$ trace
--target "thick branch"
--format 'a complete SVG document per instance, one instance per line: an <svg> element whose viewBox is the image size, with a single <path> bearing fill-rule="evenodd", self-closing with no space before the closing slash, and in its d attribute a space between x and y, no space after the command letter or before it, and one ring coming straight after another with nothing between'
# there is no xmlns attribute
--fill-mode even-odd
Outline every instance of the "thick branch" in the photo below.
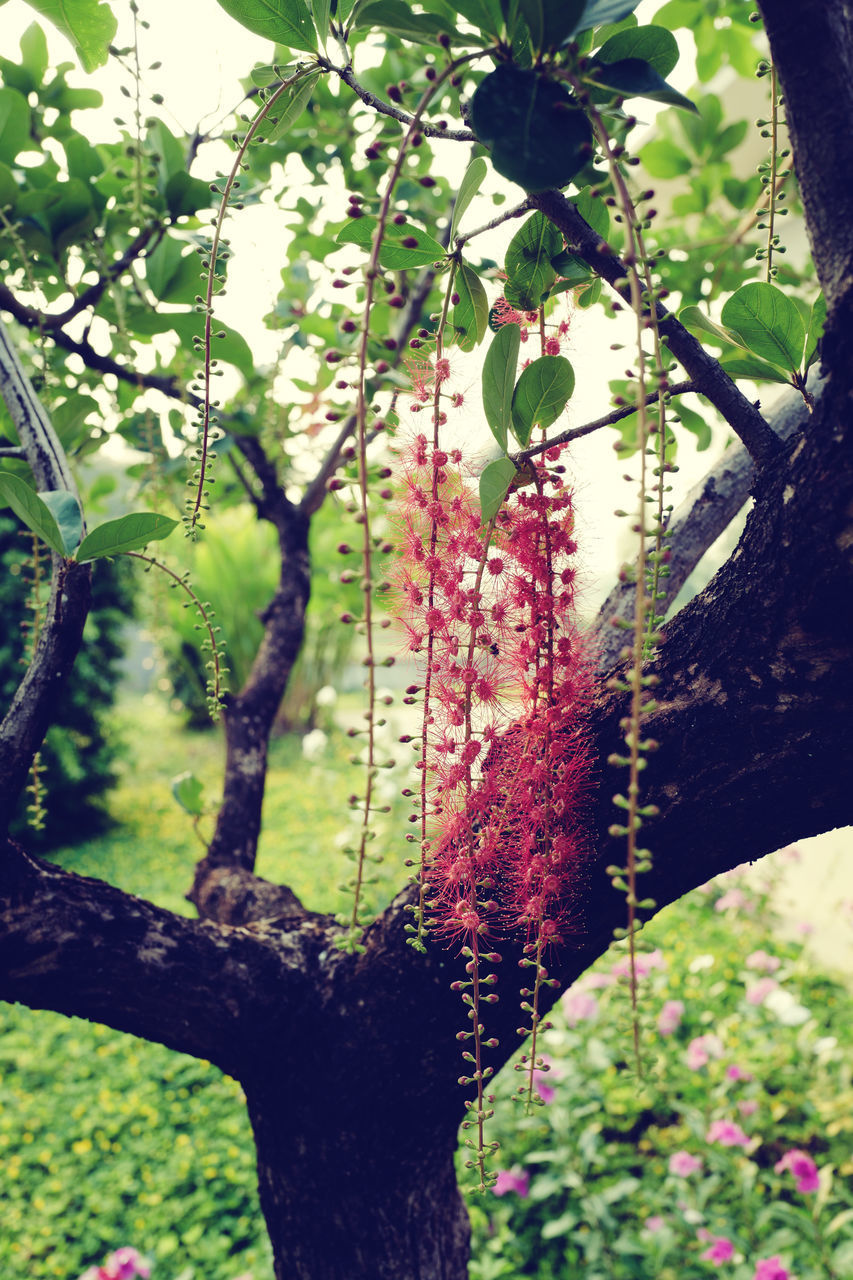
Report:
<svg viewBox="0 0 853 1280"><path fill-rule="evenodd" d="M718 363L661 303L656 303L659 331L669 349L683 366L698 391L711 401L740 438L756 462L761 466L779 453L780 442L758 410L743 394ZM530 196L530 204L544 213L564 235L571 250L585 261L595 273L607 281L623 299L630 303L630 289L627 283L628 267L582 217L575 206L558 191L545 191Z"/></svg>
<svg viewBox="0 0 853 1280"><path fill-rule="evenodd" d="M752 460L740 441L733 441L719 460L690 491L673 514L667 526L666 549L668 553L667 574L659 583L663 596L657 603L657 614L664 615L705 553L729 525L749 498L755 478ZM601 671L607 671L618 661L625 642L625 632L619 625L620 621L630 623L634 615L635 583L626 575L610 592L596 619L597 649ZM770 417L771 427L781 440L787 440L808 425L810 416L802 397L798 392L788 391ZM811 390L819 395L817 378Z"/></svg>

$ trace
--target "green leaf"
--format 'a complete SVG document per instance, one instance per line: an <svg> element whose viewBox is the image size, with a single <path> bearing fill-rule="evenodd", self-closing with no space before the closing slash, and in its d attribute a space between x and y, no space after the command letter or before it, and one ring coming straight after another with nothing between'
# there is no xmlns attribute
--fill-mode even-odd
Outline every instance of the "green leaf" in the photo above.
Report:
<svg viewBox="0 0 853 1280"><path fill-rule="evenodd" d="M687 98L666 82L650 64L640 59L630 58L609 63L601 63L596 58L592 60L584 79L597 87L608 89L624 98L641 97L679 107L690 112L697 112L696 106Z"/></svg>
<svg viewBox="0 0 853 1280"><path fill-rule="evenodd" d="M100 558L109 557L125 552L142 548L150 542L165 539L178 524L177 520L161 515L148 512L141 512L127 515L104 523L89 533L77 549L76 558L80 563Z"/></svg>
<svg viewBox="0 0 853 1280"><path fill-rule="evenodd" d="M512 421L512 403L521 335L519 326L515 324L505 324L498 329L486 355L482 373L483 406L486 419L492 433L504 453L507 449L508 431Z"/></svg>
<svg viewBox="0 0 853 1280"><path fill-rule="evenodd" d="M583 31L588 29L618 22L632 13L638 7L640 0L587 0L584 10L570 35L574 35L578 31Z"/></svg>
<svg viewBox="0 0 853 1280"><path fill-rule="evenodd" d="M655 139L642 148L639 154L642 163L651 176L665 179L679 177L691 171L692 163L688 156L673 143L664 139Z"/></svg>
<svg viewBox="0 0 853 1280"><path fill-rule="evenodd" d="M796 305L776 286L765 282L753 282L739 288L723 306L721 316L723 323L738 335L750 352L774 365L796 372L800 369L805 341L805 326Z"/></svg>
<svg viewBox="0 0 853 1280"><path fill-rule="evenodd" d="M471 106L472 123L478 138L491 149L492 162L497 172L529 191L537 191L552 187L563 188L587 163L591 155L592 131L585 115L565 85L546 79L538 73L510 64L502 64L482 80L474 95Z"/></svg>
<svg viewBox="0 0 853 1280"><path fill-rule="evenodd" d="M563 240L561 234L541 212L536 211L521 227L513 237L507 249L504 264L507 279L504 289L504 295L509 303L517 309L526 311L537 310L556 278L556 272L551 261L563 251Z"/></svg>
<svg viewBox="0 0 853 1280"><path fill-rule="evenodd" d="M827 312L825 296L821 292L816 300L811 309L807 327L803 367L803 371L807 372L816 357L818 343L823 333Z"/></svg>
<svg viewBox="0 0 853 1280"><path fill-rule="evenodd" d="M601 278L595 278L587 289L583 290L577 297L577 304L580 309L587 309L597 303L602 292L602 282Z"/></svg>
<svg viewBox="0 0 853 1280"><path fill-rule="evenodd" d="M355 25L361 30L371 27L380 34L389 33L415 43L434 45L439 35L446 34L462 39L460 33L444 18L437 14L412 12L411 6L401 0L372 0L359 9Z"/></svg>
<svg viewBox="0 0 853 1280"><path fill-rule="evenodd" d="M257 87L263 88L289 78L296 70L296 65L281 66L277 64L257 64L249 73L253 84Z"/></svg>
<svg viewBox="0 0 853 1280"><path fill-rule="evenodd" d="M469 352L481 342L487 329L489 308L485 289L478 275L470 267L463 263L459 267L455 276L454 287L459 296L459 302L453 306L451 321L457 343L462 351Z"/></svg>
<svg viewBox="0 0 853 1280"><path fill-rule="evenodd" d="M208 183L184 171L180 171L171 175L165 185L164 193L169 212L173 219L194 214L200 209L213 207L214 199Z"/></svg>
<svg viewBox="0 0 853 1280"><path fill-rule="evenodd" d="M14 208L19 192L12 171L7 165L0 162L0 210Z"/></svg>
<svg viewBox="0 0 853 1280"><path fill-rule="evenodd" d="M232 17L255 34L290 48L298 49L313 53L317 51L317 41L314 26L305 0L217 0L220 6Z"/></svg>
<svg viewBox="0 0 853 1280"><path fill-rule="evenodd" d="M566 250L552 259L552 264L561 278L560 282L551 288L550 297L586 283L593 277L590 267L581 259Z"/></svg>
<svg viewBox="0 0 853 1280"><path fill-rule="evenodd" d="M19 152L27 148L30 143L30 109L25 97L15 89L3 86L0 90L0 159L14 161Z"/></svg>
<svg viewBox="0 0 853 1280"><path fill-rule="evenodd" d="M204 812L204 786L201 780L189 770L174 777L171 782L172 795L179 805L189 814L194 817L201 817Z"/></svg>
<svg viewBox="0 0 853 1280"><path fill-rule="evenodd" d="M447 251L435 240L425 232L410 224L397 225L393 224L386 225L379 255L379 264L390 269L405 269L422 267L443 259ZM349 220L337 234L336 239L337 244L355 244L370 252L374 234L378 225L376 218L365 216Z"/></svg>
<svg viewBox="0 0 853 1280"><path fill-rule="evenodd" d="M486 524L496 515L504 501L510 486L516 474L516 468L513 462L504 457L491 462L486 466L480 476L479 491L481 510L481 523Z"/></svg>
<svg viewBox="0 0 853 1280"><path fill-rule="evenodd" d="M331 9L331 0L312 0L312 6L314 23L320 39L324 47L326 46L329 34L329 30Z"/></svg>
<svg viewBox="0 0 853 1280"><path fill-rule="evenodd" d="M593 230L597 232L602 238L607 239L610 229L610 216L605 200L599 197L593 197L591 188L587 186L580 191L577 196L571 198L570 202L575 205L578 212Z"/></svg>
<svg viewBox="0 0 853 1280"><path fill-rule="evenodd" d="M31 7L48 20L74 45L77 56L85 71L91 72L107 62L109 48L117 29L117 21L108 4L97 0L37 0L27 0Z"/></svg>
<svg viewBox="0 0 853 1280"><path fill-rule="evenodd" d="M679 397L678 402L673 404L671 411L673 417L680 420L682 426L696 437L696 447L699 452L706 450L710 446L712 439L712 428L703 416L683 403L683 397Z"/></svg>
<svg viewBox="0 0 853 1280"><path fill-rule="evenodd" d="M0 472L0 497L14 512L25 525L62 557L66 555L63 539L53 514L45 503L27 483L12 473Z"/></svg>
<svg viewBox="0 0 853 1280"><path fill-rule="evenodd" d="M697 305L690 305L683 308L678 314L678 319L694 336L706 338L718 346L740 346L741 344L736 334L713 321Z"/></svg>
<svg viewBox="0 0 853 1280"><path fill-rule="evenodd" d="M321 73L318 72L299 81L293 86L288 95L277 102L272 110L272 115L275 122L271 132L263 134L267 141L276 141L286 134L305 109L313 93Z"/></svg>
<svg viewBox="0 0 853 1280"><path fill-rule="evenodd" d="M458 227L464 214L480 187L487 173L487 165L484 157L475 157L468 166L461 182L454 206L448 244L453 246Z"/></svg>
<svg viewBox="0 0 853 1280"><path fill-rule="evenodd" d="M47 43L43 29L34 21L21 36L20 45L22 57L22 64L30 74L36 87L42 85L49 61Z"/></svg>
<svg viewBox="0 0 853 1280"><path fill-rule="evenodd" d="M193 351L193 338L201 336L204 326L203 317L195 311L157 312L128 307L125 314L125 322L130 332L143 338L174 330L187 353ZM217 318L214 323L214 334L223 333L223 337L214 337L212 345L212 357L234 365L250 381L255 371L254 356L245 339L237 332Z"/></svg>
<svg viewBox="0 0 853 1280"><path fill-rule="evenodd" d="M512 402L512 430L523 448L528 445L534 424L546 429L562 414L574 390L575 378L572 366L565 357L546 355L536 359L522 371L514 392Z"/></svg>
<svg viewBox="0 0 853 1280"><path fill-rule="evenodd" d="M679 53L677 41L670 31L661 26L639 26L629 30L625 30L611 37L597 50L596 59L600 62L611 63L629 59L639 59L650 65L664 78L672 71L678 61Z"/></svg>
<svg viewBox="0 0 853 1280"><path fill-rule="evenodd" d="M174 303L191 303L201 290L201 275L198 256L195 252L183 253L184 243L170 236L165 236L145 261L146 281L154 296L160 301Z"/></svg>
<svg viewBox="0 0 853 1280"><path fill-rule="evenodd" d="M81 509L77 498L67 490L40 491L38 495L49 509L56 522L62 542L64 556L71 556L78 545L83 533L83 522Z"/></svg>
<svg viewBox="0 0 853 1280"><path fill-rule="evenodd" d="M790 375L784 372L778 367L755 356L737 353L732 355L725 355L720 358L720 366L734 379L743 378L748 378L755 381L767 381L780 384L791 384Z"/></svg>
<svg viewBox="0 0 853 1280"><path fill-rule="evenodd" d="M458 12L483 33L497 38L501 35L502 21L502 16L498 0L456 0L454 6Z"/></svg>

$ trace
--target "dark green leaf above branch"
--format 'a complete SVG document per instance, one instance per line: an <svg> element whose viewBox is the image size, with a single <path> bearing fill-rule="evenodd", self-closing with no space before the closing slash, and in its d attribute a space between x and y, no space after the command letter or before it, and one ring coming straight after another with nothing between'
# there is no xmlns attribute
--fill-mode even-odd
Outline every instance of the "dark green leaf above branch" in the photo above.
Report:
<svg viewBox="0 0 853 1280"><path fill-rule="evenodd" d="M565 85L545 78L536 72L507 63L498 67L479 84L472 101L472 123L478 138L491 149L492 162L497 172L530 191L565 187L586 164L591 153L592 131L585 115Z"/></svg>
<svg viewBox="0 0 853 1280"><path fill-rule="evenodd" d="M312 52L317 52L317 37L308 7L304 0L216 0L231 17L256 34L287 47Z"/></svg>

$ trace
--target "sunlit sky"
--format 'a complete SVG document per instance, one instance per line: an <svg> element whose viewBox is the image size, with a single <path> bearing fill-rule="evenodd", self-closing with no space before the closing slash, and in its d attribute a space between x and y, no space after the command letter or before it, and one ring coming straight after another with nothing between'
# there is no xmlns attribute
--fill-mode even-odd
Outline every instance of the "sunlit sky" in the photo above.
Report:
<svg viewBox="0 0 853 1280"><path fill-rule="evenodd" d="M160 69L144 73L145 90L165 96L165 121L177 133L215 124L232 110L243 95L238 81L254 63L270 59L270 45L235 23L210 0L140 0L140 15L150 23L150 30L141 33L142 66L159 61ZM626 522L613 518L614 507L634 508L634 491L621 478L627 467L613 460L614 432L605 430L575 444L572 453L583 556L590 585L588 605L605 593L620 560L630 553ZM281 212L271 203L243 211L228 228L239 269L230 272L227 291L217 304L217 314L245 335L261 363L275 358L279 337L267 333L259 322L280 288L281 246L286 243L287 227ZM631 351L613 352L610 345L621 339L616 324L592 311L573 315L568 355L577 373L577 388L562 426L581 424L608 412L607 378L623 376ZM91 84L104 95L104 108L77 114L78 122L93 139L117 137L116 116L127 117L128 101L120 94L128 73L112 61L89 78L80 69L71 74L72 82ZM3 42L8 56L36 13L22 0L10 0L2 9ZM679 448L680 473L675 479L675 493L684 492L707 468L711 454L697 455L691 436ZM689 91L693 78L692 38L684 36L681 61L670 79L682 91ZM438 158L442 173L462 175L469 149L447 142ZM74 60L73 49L45 23L52 60ZM202 174L228 163L224 150L201 150L197 171ZM507 236L497 231L482 249L501 260ZM483 198L481 218L475 204L468 215L472 226L493 216L492 201ZM638 115L652 127L657 109L653 103L633 103ZM660 6L660 0L644 0L637 10L641 23ZM464 375L475 390L479 375L475 357ZM129 23L129 6L114 3L113 7ZM476 423L465 426L488 441L488 434ZM128 25L116 38L119 45L130 41ZM501 185L501 179L484 185L484 197ZM510 184L510 202L522 198L523 192ZM310 199L316 199L316 188L307 188ZM722 432L713 452L724 443ZM346 198L341 186L341 211ZM289 363L290 375L300 371Z"/></svg>

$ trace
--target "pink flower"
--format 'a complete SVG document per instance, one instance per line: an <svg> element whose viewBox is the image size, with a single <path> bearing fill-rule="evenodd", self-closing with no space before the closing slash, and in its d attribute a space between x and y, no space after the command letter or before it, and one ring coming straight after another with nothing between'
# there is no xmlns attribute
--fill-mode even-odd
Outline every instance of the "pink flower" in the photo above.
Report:
<svg viewBox="0 0 853 1280"><path fill-rule="evenodd" d="M817 1166L807 1153L799 1149L791 1149L775 1164L774 1168L776 1172L790 1171L796 1179L797 1190L804 1194L816 1192L819 1188L819 1179Z"/></svg>
<svg viewBox="0 0 853 1280"><path fill-rule="evenodd" d="M657 1024L660 1035L669 1035L675 1032L680 1024L685 1008L684 1003L679 1000L667 1000L663 1006L659 1015Z"/></svg>
<svg viewBox="0 0 853 1280"><path fill-rule="evenodd" d="M640 952L635 955L635 964L636 974L638 978L646 977L652 970L666 968L666 959L660 949L656 949L649 953ZM617 977L630 977L630 960L626 957L612 966L611 973Z"/></svg>
<svg viewBox="0 0 853 1280"><path fill-rule="evenodd" d="M546 1056L543 1060L543 1069L534 1069L533 1076L534 1088L545 1104L550 1104L556 1096L557 1090L555 1085L560 1076L559 1070L555 1072L550 1061Z"/></svg>
<svg viewBox="0 0 853 1280"><path fill-rule="evenodd" d="M692 1070L697 1070L707 1065L710 1059L722 1057L723 1045L719 1037L714 1034L710 1033L693 1039L688 1046L686 1054L686 1064Z"/></svg>
<svg viewBox="0 0 853 1280"><path fill-rule="evenodd" d="M680 1151L675 1153L670 1157L668 1165L669 1172L680 1177L686 1177L700 1170L702 1166L701 1160L686 1151Z"/></svg>
<svg viewBox="0 0 853 1280"><path fill-rule="evenodd" d="M736 1081L749 1081L753 1079L752 1074L742 1069L736 1064L732 1064L726 1068L726 1077L731 1080Z"/></svg>
<svg viewBox="0 0 853 1280"><path fill-rule="evenodd" d="M758 1101L755 1099L746 1099L738 1101L738 1109L742 1116L747 1117L755 1113L758 1109Z"/></svg>
<svg viewBox="0 0 853 1280"><path fill-rule="evenodd" d="M780 967L781 963L778 957L772 956L761 948L751 953L746 958L744 962L747 968L759 970L769 973L774 972Z"/></svg>
<svg viewBox="0 0 853 1280"><path fill-rule="evenodd" d="M656 1233L663 1229L665 1225L665 1219L659 1215L653 1215L646 1219L643 1227L652 1234Z"/></svg>
<svg viewBox="0 0 853 1280"><path fill-rule="evenodd" d="M151 1276L150 1266L135 1248L124 1246L113 1252L102 1266L89 1268L80 1278L80 1280L132 1280L136 1277L146 1280Z"/></svg>
<svg viewBox="0 0 853 1280"><path fill-rule="evenodd" d="M592 1020L597 1014L599 1005L596 998L587 992L569 989L561 999L562 1008L570 1027L576 1026L579 1022Z"/></svg>
<svg viewBox="0 0 853 1280"><path fill-rule="evenodd" d="M530 1174L514 1164L510 1170L502 1170L498 1172L496 1181L492 1189L494 1195L502 1196L512 1192L522 1198L527 1198L529 1191Z"/></svg>
<svg viewBox="0 0 853 1280"><path fill-rule="evenodd" d="M744 908L749 909L750 904L748 899L741 888L732 888L725 893L718 899L714 905L715 912L723 912L729 910L737 911Z"/></svg>
<svg viewBox="0 0 853 1280"><path fill-rule="evenodd" d="M742 1129L737 1123L727 1120L715 1120L711 1124L706 1135L707 1142L716 1142L723 1146L731 1147L736 1146L747 1147L750 1140Z"/></svg>
<svg viewBox="0 0 853 1280"><path fill-rule="evenodd" d="M789 1272L783 1265L777 1254L770 1258L758 1261L754 1275L753 1280L793 1280Z"/></svg>
<svg viewBox="0 0 853 1280"><path fill-rule="evenodd" d="M779 985L774 978L766 977L759 980L758 982L747 987L746 992L746 998L749 1003L757 1006L762 1005L771 992L777 989Z"/></svg>
<svg viewBox="0 0 853 1280"><path fill-rule="evenodd" d="M712 1262L717 1266L731 1259L733 1255L734 1249L732 1242L724 1237L711 1237L713 1243L700 1255L703 1259Z"/></svg>

